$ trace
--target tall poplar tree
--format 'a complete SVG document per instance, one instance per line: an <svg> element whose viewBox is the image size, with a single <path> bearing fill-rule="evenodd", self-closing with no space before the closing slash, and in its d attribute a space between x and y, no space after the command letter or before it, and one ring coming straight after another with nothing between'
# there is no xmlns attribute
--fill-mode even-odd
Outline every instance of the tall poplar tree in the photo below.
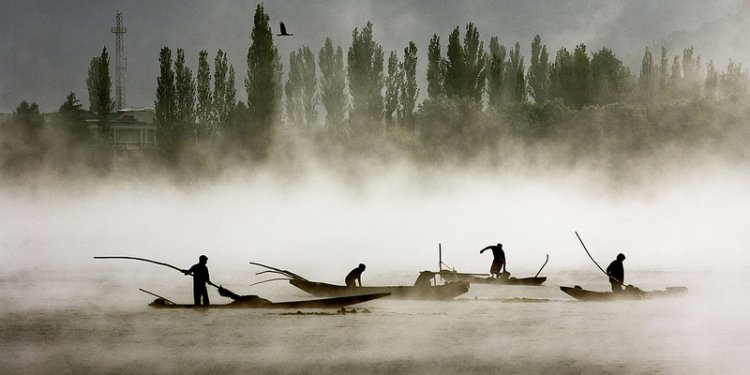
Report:
<svg viewBox="0 0 750 375"><path fill-rule="evenodd" d="M349 88L352 98L352 109L350 115L350 119L355 126L363 129L374 130L380 127L383 114L383 97L381 92L383 88L383 69L384 57L381 45L373 40L373 23L368 21L365 27L360 32L356 27L352 34L352 43L349 49L347 57Z"/></svg>
<svg viewBox="0 0 750 375"><path fill-rule="evenodd" d="M503 94L505 90L506 78L506 48L498 42L498 36L493 36L490 40L490 52L488 57L489 61L488 84L488 102L490 107L499 108L503 101Z"/></svg>
<svg viewBox="0 0 750 375"><path fill-rule="evenodd" d="M199 55L198 69L196 76L196 103L195 110L197 130L196 134L198 142L209 137L213 134L214 123L212 106L211 77L210 69L208 61L208 54L206 50L200 50Z"/></svg>
<svg viewBox="0 0 750 375"><path fill-rule="evenodd" d="M319 97L317 91L317 79L315 57L309 47L304 46L299 49L298 53L302 76L301 85L301 101L304 112L305 123L309 126L314 126L317 121L318 115L317 109L319 102Z"/></svg>
<svg viewBox="0 0 750 375"><path fill-rule="evenodd" d="M466 76L464 50L461 44L459 27L457 25L449 36L447 51L447 56L445 66L445 72L444 87L446 96L459 98L464 96L467 79Z"/></svg>
<svg viewBox="0 0 750 375"><path fill-rule="evenodd" d="M559 99L563 101L567 106L577 108L574 92L576 83L575 66L573 55L564 47L558 50L556 54L555 61L550 68L550 92L551 98Z"/></svg>
<svg viewBox="0 0 750 375"><path fill-rule="evenodd" d="M399 104L399 88L401 80L401 73L397 54L394 50L389 55L387 71L387 76L385 82L385 91L384 116L387 126L393 125L396 120L397 112Z"/></svg>
<svg viewBox="0 0 750 375"><path fill-rule="evenodd" d="M97 124L100 135L107 138L110 136L109 117L109 112L114 108L114 103L111 97L111 87L112 85L109 70L109 55L105 46L98 61L99 65L96 84L96 106L95 110L98 119Z"/></svg>
<svg viewBox="0 0 750 375"><path fill-rule="evenodd" d="M174 64L175 77L176 117L177 123L183 136L197 141L198 130L195 125L195 98L196 86L193 78L191 69L186 65L184 51L183 49L176 49L176 58Z"/></svg>
<svg viewBox="0 0 750 375"><path fill-rule="evenodd" d="M679 56L675 56L672 63L671 68L671 72L669 82L669 87L670 95L673 97L677 96L679 93L682 80L682 73L680 60Z"/></svg>
<svg viewBox="0 0 750 375"><path fill-rule="evenodd" d="M426 75L428 87L427 86L428 99L434 99L444 94L445 64L441 54L440 38L434 33L428 45L428 63Z"/></svg>
<svg viewBox="0 0 750 375"><path fill-rule="evenodd" d="M713 60L711 60L707 63L706 72L706 77L704 83L704 90L706 99L710 101L715 101L717 98L717 92L719 81L719 75L714 65Z"/></svg>
<svg viewBox="0 0 750 375"><path fill-rule="evenodd" d="M343 59L343 50L339 45L335 50L330 38L326 38L325 42L318 55L320 71L321 71L320 90L322 103L326 111L326 119L327 129L339 133L343 132L344 120L347 102L345 90L346 88L346 78Z"/></svg>
<svg viewBox="0 0 750 375"><path fill-rule="evenodd" d="M96 112L98 105L98 95L97 91L99 80L100 56L96 56L91 59L87 77L86 82L88 92L89 100L89 111Z"/></svg>
<svg viewBox="0 0 750 375"><path fill-rule="evenodd" d="M172 65L171 50L167 47L163 47L160 52L159 60L160 66L160 74L157 80L157 90L155 104L155 115L157 122L157 143L160 151L163 157L168 160L173 161L177 154L178 150L178 141L181 135L177 126L176 113L175 75L172 69Z"/></svg>
<svg viewBox="0 0 750 375"><path fill-rule="evenodd" d="M526 93L525 70L523 58L520 52L520 45L517 41L515 45L508 53L508 58L506 70L507 96L510 101L519 102L526 102Z"/></svg>
<svg viewBox="0 0 750 375"><path fill-rule="evenodd" d="M412 130L415 123L414 112L419 91L416 79L417 53L417 47L415 43L410 41L408 45L404 50L404 56L400 68L402 81L400 85L399 104L399 114L398 116L401 120L402 125Z"/></svg>
<svg viewBox="0 0 750 375"><path fill-rule="evenodd" d="M683 49L682 63L683 87L684 94L690 96L696 96L699 92L701 80L700 71L701 67L700 60L700 56L694 56L694 49L692 45L688 48Z"/></svg>
<svg viewBox="0 0 750 375"><path fill-rule="evenodd" d="M280 68L280 58L273 42L273 36L269 22L269 16L265 13L263 4L258 4L254 17L254 22L250 38L251 42L247 56L247 77L245 81L245 87L248 99L247 106L254 125L252 129L248 129L250 124L246 124L242 129L238 129L240 141L249 146L256 157L265 157L270 144L272 127L278 113L279 98L282 94L280 83L281 72Z"/></svg>
<svg viewBox="0 0 750 375"><path fill-rule="evenodd" d="M655 84L654 80L655 76L654 71L654 65L652 55L648 47L646 47L642 61L639 79L639 90L642 101L650 101L653 97Z"/></svg>
<svg viewBox="0 0 750 375"><path fill-rule="evenodd" d="M536 35L531 44L531 56L529 69L527 74L528 92L537 104L545 104L549 99L549 67L548 54L546 49L546 45L542 45L540 36Z"/></svg>
<svg viewBox="0 0 750 375"><path fill-rule="evenodd" d="M465 61L463 66L466 70L466 85L464 90L464 96L471 99L476 103L480 103L485 89L487 72L485 68L487 57L483 42L480 41L480 35L477 29L473 23L467 23L463 48Z"/></svg>
<svg viewBox="0 0 750 375"><path fill-rule="evenodd" d="M302 65L301 58L296 51L292 51L289 56L289 66L288 77L284 87L285 98L284 103L285 110L288 122L293 126L297 127L304 128L306 124L304 120L304 110L302 102Z"/></svg>
<svg viewBox="0 0 750 375"><path fill-rule="evenodd" d="M227 127L231 113L235 110L236 104L235 74L234 69L228 62L227 55L219 48L214 61L214 84L212 114L212 118L216 123L214 132Z"/></svg>
<svg viewBox="0 0 750 375"><path fill-rule="evenodd" d="M659 96L664 97L669 96L669 84L670 72L669 61L667 55L667 49L662 46L661 51L660 59L658 69L658 90Z"/></svg>

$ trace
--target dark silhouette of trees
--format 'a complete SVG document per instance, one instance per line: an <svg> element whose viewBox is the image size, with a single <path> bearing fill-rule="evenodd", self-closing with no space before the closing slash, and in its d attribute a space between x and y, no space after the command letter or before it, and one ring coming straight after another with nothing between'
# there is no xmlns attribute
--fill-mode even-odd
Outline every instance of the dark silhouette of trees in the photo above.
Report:
<svg viewBox="0 0 750 375"><path fill-rule="evenodd" d="M450 98L460 98L464 96L467 80L465 76L467 72L464 66L465 60L463 47L461 46L459 26L456 26L449 36L445 66L444 90L446 95Z"/></svg>
<svg viewBox="0 0 750 375"><path fill-rule="evenodd" d="M109 57L106 47L104 47L100 56L97 61L98 65L94 76L95 78L94 91L96 99L94 111L97 115L98 121L99 136L103 138L108 138L110 134L109 123L109 115L114 106L114 102L111 97L111 77L109 71Z"/></svg>
<svg viewBox="0 0 750 375"><path fill-rule="evenodd" d="M602 49L594 53L591 59L591 102L594 104L604 105L623 101L627 94L627 81L630 75L629 71L610 49L606 48Z"/></svg>
<svg viewBox="0 0 750 375"><path fill-rule="evenodd" d="M196 97L195 108L196 130L196 141L200 142L212 136L214 132L215 120L213 114L213 106L211 86L211 78L210 67L208 63L208 54L206 50L201 50L199 53L198 69L196 75Z"/></svg>
<svg viewBox="0 0 750 375"><path fill-rule="evenodd" d="M383 69L384 57L382 47L373 38L373 24L369 20L361 32L356 27L352 34L352 42L347 55L349 89L352 99L352 107L350 113L350 120L355 131L362 131L369 133L380 129L383 115L383 96L381 92L383 88Z"/></svg>
<svg viewBox="0 0 750 375"><path fill-rule="evenodd" d="M214 132L221 130L227 130L229 121L232 113L236 112L237 104L236 99L235 76L234 68L228 63L228 59L225 53L219 48L214 63L214 89L212 99L213 104L211 118L215 121ZM246 122L243 126L249 126Z"/></svg>
<svg viewBox="0 0 750 375"><path fill-rule="evenodd" d="M269 22L269 16L265 13L263 4L257 4L253 26L250 37L251 41L247 56L247 77L245 81L245 87L247 94L247 105L252 122L247 124L240 124L240 129L235 129L240 142L245 145L256 158L263 159L268 156L268 151L271 145L273 125L277 119L280 112L278 107L283 94L280 82L282 73L279 53L273 42L273 36Z"/></svg>
<svg viewBox="0 0 750 375"><path fill-rule="evenodd" d="M445 80L444 84L445 92L448 97L461 98L469 98L477 103L481 103L486 81L486 73L485 65L487 60L483 42L479 38L479 33L473 23L467 23L466 32L462 45L458 26L450 33L447 51L447 59L445 65Z"/></svg>
<svg viewBox="0 0 750 375"><path fill-rule="evenodd" d="M466 83L464 96L472 99L477 103L481 103L482 97L485 90L486 78L486 69L487 55L484 48L484 44L480 39L480 34L472 22L466 25L466 33L464 37L464 42L463 49L465 62L464 66L466 70Z"/></svg>
<svg viewBox="0 0 750 375"><path fill-rule="evenodd" d="M419 89L417 83L416 73L417 65L417 47L415 43L410 41L408 45L404 50L404 56L400 66L401 74L401 78L399 98L400 105L398 109L398 116L401 121L401 125L411 130L414 129L416 102L419 94Z"/></svg>
<svg viewBox="0 0 750 375"><path fill-rule="evenodd" d="M91 59L87 76L86 83L89 99L89 111L96 112L98 105L98 90L100 63L100 56L96 56Z"/></svg>
<svg viewBox="0 0 750 375"><path fill-rule="evenodd" d="M717 95L719 80L719 75L714 66L713 60L711 60L707 63L706 70L706 77L704 83L704 94L706 99L710 101L714 101L717 99Z"/></svg>
<svg viewBox="0 0 750 375"><path fill-rule="evenodd" d="M646 46L642 60L639 78L638 82L639 94L641 100L646 102L651 101L654 96L655 88L655 72L652 54Z"/></svg>
<svg viewBox="0 0 750 375"><path fill-rule="evenodd" d="M174 63L175 81L175 118L177 122L177 126L180 130L179 140L188 139L192 139L195 143L197 140L198 130L195 124L195 101L196 85L192 75L192 71L185 63L184 49L176 49L176 58Z"/></svg>
<svg viewBox="0 0 750 375"><path fill-rule="evenodd" d="M326 112L326 128L333 133L343 134L344 130L344 119L346 111L347 101L345 90L346 88L346 74L344 69L343 54L342 48L339 45L335 50L330 38L326 38L325 42L318 55L319 65L321 71L320 90L320 94L321 100Z"/></svg>
<svg viewBox="0 0 750 375"><path fill-rule="evenodd" d="M402 72L400 68L397 54L395 51L391 51L389 55L387 70L387 75L385 79L384 115L385 122L387 127L392 127L397 120L396 116L398 116L397 111L399 107L399 91L402 79Z"/></svg>
<svg viewBox="0 0 750 375"><path fill-rule="evenodd" d="M76 144L85 143L91 140L90 132L85 124L81 122L81 114L83 106L77 98L74 92L70 92L65 101L58 109L59 120L59 124L64 130L70 140L70 144Z"/></svg>
<svg viewBox="0 0 750 375"><path fill-rule="evenodd" d="M527 92L525 78L524 60L520 51L520 44L516 43L514 47L508 53L508 59L506 69L506 76L505 80L507 89L506 94L509 101L513 102L522 103L526 102L527 98L526 96Z"/></svg>
<svg viewBox="0 0 750 375"><path fill-rule="evenodd" d="M444 87L446 68L445 63L442 57L441 53L440 38L435 34L433 34L428 47L427 86L428 99L435 99L445 94Z"/></svg>
<svg viewBox="0 0 750 375"><path fill-rule="evenodd" d="M741 63L736 63L730 59L726 71L720 75L719 87L722 98L731 102L738 102L742 97L746 97L748 92L748 75L746 71L743 71Z"/></svg>
<svg viewBox="0 0 750 375"><path fill-rule="evenodd" d="M554 63L550 66L550 94L552 99L558 99L571 108L577 108L575 97L575 87L576 81L574 56L564 47L557 51Z"/></svg>
<svg viewBox="0 0 750 375"><path fill-rule="evenodd" d="M160 66L160 74L157 80L157 90L155 104L155 115L157 122L158 147L163 157L170 161L174 161L177 157L179 141L182 135L177 118L177 101L175 83L175 74L172 68L172 63L171 50L167 47L162 47L159 58Z"/></svg>
<svg viewBox="0 0 750 375"><path fill-rule="evenodd" d="M669 84L670 74L669 60L667 56L667 49L662 46L658 68L658 76L657 93L660 98L666 98L670 96Z"/></svg>
<svg viewBox="0 0 750 375"><path fill-rule="evenodd" d="M529 69L527 74L528 92L536 104L545 104L549 99L549 61L546 45L542 45L540 36L536 35L531 45L531 56Z"/></svg>
<svg viewBox="0 0 750 375"><path fill-rule="evenodd" d="M31 143L35 143L39 141L40 134L44 124L44 119L39 110L38 104L34 102L29 103L24 99L16 108L13 113L13 119L17 125L21 126L26 137L27 142Z"/></svg>
<svg viewBox="0 0 750 375"><path fill-rule="evenodd" d="M506 71L507 67L506 60L506 47L500 44L499 45L498 36L493 36L490 41L490 52L488 57L489 61L488 66L488 80L487 84L488 88L488 103L491 108L499 108L503 102L503 98L506 84Z"/></svg>
<svg viewBox="0 0 750 375"><path fill-rule="evenodd" d="M284 89L286 97L285 106L287 115L289 122L298 127L305 128L311 128L317 122L317 108L318 102L315 58L309 47L304 46L290 53L288 78Z"/></svg>
<svg viewBox="0 0 750 375"><path fill-rule="evenodd" d="M519 149L535 157L543 154L569 165L587 156L615 171L627 166L623 159L644 160L657 153L663 143L701 148L720 147L719 140L746 134L731 126L746 122L745 115L735 113L747 103L747 70L732 60L723 72L716 68L714 60L702 65L692 46L681 50L679 56L670 56L663 46L656 61L650 53L656 46L645 48L638 75L634 76L611 49L604 47L592 53L582 44L557 50L553 62L539 35L532 39L528 70L518 42L507 49L493 36L486 51L475 24L466 23L464 36L456 26L448 36L445 52L436 33L428 42L426 65L426 97L419 103L417 44L409 42L400 57L398 50L390 52L386 62L382 46L374 39L372 22L353 30L345 66L343 50L327 37L317 57L305 45L290 53L288 71L284 71L262 3L256 7L247 58L246 102L237 102L234 69L219 48L211 71L206 50L200 51L195 79L182 49L161 48L156 95L157 147L165 167L179 171L181 177L233 159L243 161L249 155L257 163L287 162L296 156L295 143L283 138L303 134L326 156L376 155L388 160L402 151L420 163L455 163L461 165L480 160L497 166ZM99 121L95 138L87 128L89 123L80 120L89 115L71 92L55 114L43 118L36 104L24 101L0 129L0 171L4 176L51 169L63 175L72 170L64 165L80 165L93 171L109 171L113 152L108 123L112 106L107 49L90 61L86 82L90 106ZM325 129L316 127L319 107L325 108ZM283 116L290 126L277 133L273 131ZM282 142L284 152L270 152L275 142Z"/></svg>

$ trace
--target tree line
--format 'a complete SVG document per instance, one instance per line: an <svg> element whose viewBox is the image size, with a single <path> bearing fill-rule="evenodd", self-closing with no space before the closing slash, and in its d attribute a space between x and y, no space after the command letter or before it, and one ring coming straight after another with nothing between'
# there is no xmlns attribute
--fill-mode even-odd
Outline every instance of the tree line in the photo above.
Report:
<svg viewBox="0 0 750 375"><path fill-rule="evenodd" d="M247 102L237 100L235 71L222 50L218 51L211 71L206 50L200 51L195 77L182 50L163 47L158 56L160 65L154 106L158 124L156 149L152 150L152 161L189 168L228 158L257 163L274 158L280 148L295 147L294 138L309 138L321 153L333 145L346 152L384 152L382 145L397 145L397 150L419 162L439 162L443 160L471 160L490 153L493 159L503 158L502 145L520 143L543 145L564 144L569 157L597 156L603 143L616 159L645 153L663 143L679 139L689 146L699 137L716 139L723 130L739 128L748 114L740 109L747 104L747 71L732 59L722 72L710 60L704 64L691 45L672 57L663 46L656 59L647 46L644 51L639 73L633 74L609 47L590 52L585 44L559 48L552 56L538 34L533 38L527 67L519 42L508 48L492 35L487 48L473 22L453 29L444 45L435 33L427 45L426 92L421 103L417 82L418 46L409 40L402 51L386 52L374 38L372 22L353 30L346 54L327 37L316 56L310 46L302 46L289 54L285 71L263 4L258 5L254 14L244 84ZM107 114L113 109L107 48L91 60L87 81L90 111L98 115L98 150L105 150L108 131ZM81 109L73 93L65 110L71 118ZM15 123L28 122L30 107L17 108ZM583 135L599 147L573 147ZM98 156L106 159L106 151Z"/></svg>

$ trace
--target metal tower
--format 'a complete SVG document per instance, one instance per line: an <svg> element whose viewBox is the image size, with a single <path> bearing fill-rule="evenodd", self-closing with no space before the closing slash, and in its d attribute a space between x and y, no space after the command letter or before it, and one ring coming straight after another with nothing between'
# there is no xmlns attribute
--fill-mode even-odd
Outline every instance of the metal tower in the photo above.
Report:
<svg viewBox="0 0 750 375"><path fill-rule="evenodd" d="M127 33L127 28L123 26L122 15L121 11L117 11L116 16L116 26L111 28L111 32L115 34L116 51L115 56L115 104L117 109L119 110L125 107L125 97L123 85L123 78L126 67L126 58L124 54L123 41L123 34Z"/></svg>

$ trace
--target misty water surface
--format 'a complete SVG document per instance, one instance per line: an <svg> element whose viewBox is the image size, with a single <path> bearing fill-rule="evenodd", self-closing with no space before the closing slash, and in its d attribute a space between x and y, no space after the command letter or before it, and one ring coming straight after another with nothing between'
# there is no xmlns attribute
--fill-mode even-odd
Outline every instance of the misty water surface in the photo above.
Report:
<svg viewBox="0 0 750 375"><path fill-rule="evenodd" d="M547 372L562 373L684 373L742 373L747 361L740 356L749 347L746 293L747 277L741 273L748 265L748 176L721 168L706 168L658 183L619 191L577 172L541 177L526 174L424 173L395 168L376 179L347 183L322 172L290 180L268 175L185 189L165 184L116 183L78 189L42 189L35 192L3 191L0 197L0 253L5 266L0 273L0 344L2 373L154 372L371 373ZM437 268L437 246L442 243L444 262L466 272L487 272L491 259L477 250L502 241L508 256L508 269L517 277L534 275L549 253L546 287L513 289L476 286L456 302L375 301L364 305L370 313L339 315L288 315L265 311L154 311L145 306L152 298L136 290L143 287L180 302L190 302L190 279L168 268L137 262L92 260L97 255L141 256L187 267L206 253L213 280L243 294L255 293L276 301L308 298L285 282L248 285L263 279L248 261L256 261L292 270L314 280L341 283L346 272L361 262L368 264L364 284L412 284L418 271ZM606 265L619 252L626 252L626 280L647 289L686 284L692 292L681 299L597 304L578 303L560 293L556 286L576 284L604 291L609 285L577 243L573 230L580 232L595 259ZM511 297L527 297L539 302L508 302ZM214 303L222 301L212 290Z"/></svg>

